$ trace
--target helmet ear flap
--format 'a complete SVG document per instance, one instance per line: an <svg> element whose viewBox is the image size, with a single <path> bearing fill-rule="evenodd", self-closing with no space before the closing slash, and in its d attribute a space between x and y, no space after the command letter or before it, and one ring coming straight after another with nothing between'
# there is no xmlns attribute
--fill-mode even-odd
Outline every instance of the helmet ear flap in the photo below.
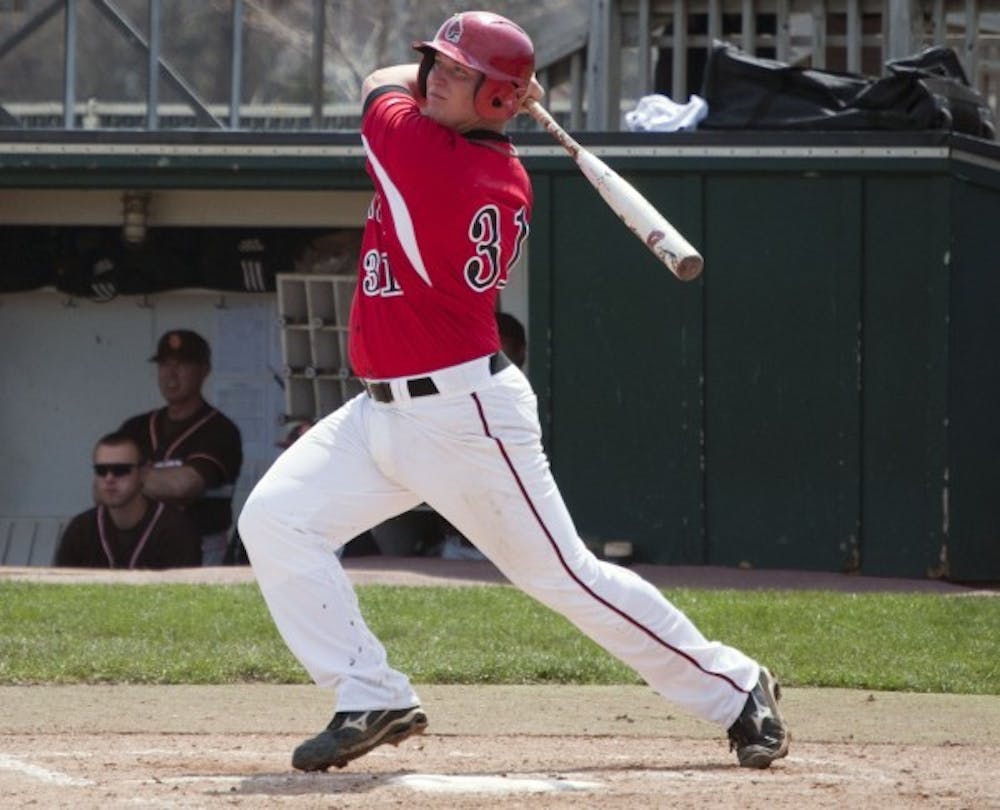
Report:
<svg viewBox="0 0 1000 810"><path fill-rule="evenodd" d="M521 94L513 84L505 81L487 79L477 92L476 103L477 114L483 119L493 121L505 121L515 116L519 105Z"/></svg>

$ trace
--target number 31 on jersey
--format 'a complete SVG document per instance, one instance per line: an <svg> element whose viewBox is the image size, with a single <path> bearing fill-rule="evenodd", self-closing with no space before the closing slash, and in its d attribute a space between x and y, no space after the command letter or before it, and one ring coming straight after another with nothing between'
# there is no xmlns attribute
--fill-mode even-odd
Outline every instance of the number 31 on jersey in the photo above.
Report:
<svg viewBox="0 0 1000 810"><path fill-rule="evenodd" d="M502 227L499 207L491 204L482 207L473 215L467 231L471 252L463 268L464 279L470 288L477 292L483 292L494 286L501 290L506 284L507 276L502 270L510 271L520 257L529 229L526 209L522 207L515 212L512 225L516 230L511 256L504 267L502 260ZM362 288L365 295L386 297L402 295L403 291L394 277L387 255L371 249L365 255L362 262L363 276Z"/></svg>

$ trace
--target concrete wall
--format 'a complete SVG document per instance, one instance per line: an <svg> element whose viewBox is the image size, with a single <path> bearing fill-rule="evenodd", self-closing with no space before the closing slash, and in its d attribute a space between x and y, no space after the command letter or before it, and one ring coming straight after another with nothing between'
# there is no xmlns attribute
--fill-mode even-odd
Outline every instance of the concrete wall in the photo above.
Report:
<svg viewBox="0 0 1000 810"><path fill-rule="evenodd" d="M127 416L163 405L156 385L155 366L148 362L160 333L172 328L193 328L205 336L213 346L213 371L206 384L206 397L234 419L243 433L245 461L239 487L241 499L277 453L275 442L284 432L279 421L283 408L282 393L271 372L282 367L276 337L274 295L241 293L173 292L142 298L118 298L106 303L94 303L47 291L0 295L0 343L3 347L0 376L3 393L0 405L0 517L67 517L91 505L89 464L94 441L102 434L118 427Z"/></svg>

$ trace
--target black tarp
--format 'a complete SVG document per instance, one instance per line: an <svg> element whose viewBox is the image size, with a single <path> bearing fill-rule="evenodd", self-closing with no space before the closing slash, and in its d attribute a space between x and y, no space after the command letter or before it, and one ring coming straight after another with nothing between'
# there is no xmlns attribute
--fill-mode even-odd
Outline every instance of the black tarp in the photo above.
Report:
<svg viewBox="0 0 1000 810"><path fill-rule="evenodd" d="M970 87L954 52L945 48L931 48L915 56L888 62L889 75L879 78L793 66L776 60L751 56L726 43L715 42L707 61L702 95L708 104L708 115L700 124L699 129L847 130L950 130L990 139L996 137L992 113L984 99Z"/></svg>

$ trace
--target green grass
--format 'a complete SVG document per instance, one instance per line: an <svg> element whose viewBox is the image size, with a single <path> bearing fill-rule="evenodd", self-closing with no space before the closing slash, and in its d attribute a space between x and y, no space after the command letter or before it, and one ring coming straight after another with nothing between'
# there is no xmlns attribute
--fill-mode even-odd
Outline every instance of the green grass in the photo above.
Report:
<svg viewBox="0 0 1000 810"><path fill-rule="evenodd" d="M232 683L236 682L307 683L308 678L280 640L256 586L154 585L54 585L0 582L0 683ZM789 685L1000 695L1000 599L992 597L949 598L924 594L852 594L816 592L683 591L666 592L709 638L724 640L768 664ZM363 586L357 592L370 627L385 643L391 662L419 683L638 683L636 676L561 618L510 587L462 588Z"/></svg>

